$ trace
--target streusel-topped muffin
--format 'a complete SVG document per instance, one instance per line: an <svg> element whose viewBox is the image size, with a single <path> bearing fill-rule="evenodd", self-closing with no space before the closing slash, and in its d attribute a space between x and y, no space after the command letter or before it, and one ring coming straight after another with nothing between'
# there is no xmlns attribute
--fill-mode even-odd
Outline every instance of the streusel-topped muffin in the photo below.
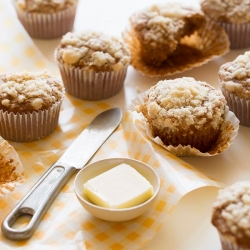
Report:
<svg viewBox="0 0 250 250"><path fill-rule="evenodd" d="M152 129L155 137L158 136L166 146L171 145L176 146L180 145L185 146L190 146L199 150L202 152L208 152L214 145L217 140L220 133L222 123L224 122L226 110L226 100L219 90L215 90L212 86L204 82L198 81L190 77L183 77L170 80L159 81L156 85L150 88L144 101L144 104L140 105L139 109L143 114L146 119L146 121Z"/></svg>
<svg viewBox="0 0 250 250"><path fill-rule="evenodd" d="M98 31L92 31L88 30L82 32L68 33L62 38L60 43L55 52L55 60L57 61L66 90L68 92L74 96L82 99L95 100L108 98L118 93L123 86L130 60L130 53L126 45L120 38L108 35Z"/></svg>
<svg viewBox="0 0 250 250"><path fill-rule="evenodd" d="M222 92L226 98L229 108L233 111L240 121L242 125L250 126L250 51L246 51L243 55L239 55L236 59L231 62L226 63L221 66L218 73L219 77L219 81L221 88Z"/></svg>
<svg viewBox="0 0 250 250"><path fill-rule="evenodd" d="M249 0L236 1L232 0L225 1L221 0L201 0L201 8L205 15L212 19L214 21L220 24L226 31L228 33L231 44L231 49L235 49L247 47L250 45L250 37L249 39L250 31L250 7Z"/></svg>
<svg viewBox="0 0 250 250"><path fill-rule="evenodd" d="M212 218L212 223L217 229L220 236L222 247L223 250L246 250L250 249L250 181L240 181L242 182L237 182L219 191L218 195L213 205Z"/></svg>
<svg viewBox="0 0 250 250"><path fill-rule="evenodd" d="M19 142L39 140L52 132L55 128L57 126L60 108L64 94L64 88L62 83L48 71L44 71L35 73L33 72L24 71L19 73L9 73L1 75L0 76L0 135L5 139Z"/></svg>
<svg viewBox="0 0 250 250"><path fill-rule="evenodd" d="M186 7L178 3L167 3L160 5L153 5L132 15L130 19L130 23L134 34L137 38L141 47L141 56L149 65L160 66L177 48L181 38L192 34L205 23L205 18L201 11L193 8Z"/></svg>
<svg viewBox="0 0 250 250"><path fill-rule="evenodd" d="M15 5L18 17L20 21L31 37L45 39L50 39L60 37L68 32L72 30L74 22L78 0L42 0L15 0Z"/></svg>
<svg viewBox="0 0 250 250"><path fill-rule="evenodd" d="M0 136L0 197L12 191L19 185L24 182L24 171L23 166L19 158L18 154L12 146L5 140Z"/></svg>

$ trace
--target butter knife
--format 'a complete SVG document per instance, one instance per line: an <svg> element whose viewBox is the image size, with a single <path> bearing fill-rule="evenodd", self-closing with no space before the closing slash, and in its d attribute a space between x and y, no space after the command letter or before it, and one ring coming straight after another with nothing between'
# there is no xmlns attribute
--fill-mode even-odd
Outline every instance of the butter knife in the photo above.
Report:
<svg viewBox="0 0 250 250"><path fill-rule="evenodd" d="M1 227L3 235L12 240L21 240L30 238L34 233L42 218L62 188L76 171L78 169L82 169L100 147L114 131L120 123L122 118L122 112L120 108L115 108L103 112L98 115L82 132L75 140L66 151L45 173L25 196L7 216L2 223ZM32 217L28 225L22 229L16 229L11 227L17 220L17 219L24 215L30 215Z"/></svg>

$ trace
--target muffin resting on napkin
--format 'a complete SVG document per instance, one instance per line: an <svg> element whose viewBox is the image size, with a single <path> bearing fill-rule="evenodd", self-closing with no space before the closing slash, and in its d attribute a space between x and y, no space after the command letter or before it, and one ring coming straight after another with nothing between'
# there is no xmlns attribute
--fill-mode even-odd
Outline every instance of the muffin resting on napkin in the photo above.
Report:
<svg viewBox="0 0 250 250"><path fill-rule="evenodd" d="M141 111L153 132L154 137L159 137L163 142L167 146L171 145L175 147L179 145L195 148L202 152L208 152L216 143L221 132L221 127L225 120L226 110L226 100L220 91L216 90L211 86L205 82L201 82L189 77L184 77L171 80L166 80L160 81L154 86L150 88L145 99L143 104L138 106L138 111Z"/></svg>
<svg viewBox="0 0 250 250"><path fill-rule="evenodd" d="M133 33L137 38L140 44L141 50L141 55L144 61L150 65L159 66L167 60L168 56L175 52L178 47L181 38L191 35L203 25L205 24L205 17L200 11L192 8L185 7L177 3L168 3L160 5L154 5L148 8L138 12L131 16L130 23L133 30Z"/></svg>
<svg viewBox="0 0 250 250"><path fill-rule="evenodd" d="M223 250L246 250L250 249L250 181L240 181L242 182L237 182L219 191L218 195L213 205L212 218L212 224L217 228L220 238Z"/></svg>
<svg viewBox="0 0 250 250"><path fill-rule="evenodd" d="M222 92L226 98L229 108L233 111L240 121L241 125L250 126L250 51L246 51L243 55L239 55L236 59L231 62L227 62L221 66L218 73L219 77L219 81L221 88Z"/></svg>
<svg viewBox="0 0 250 250"><path fill-rule="evenodd" d="M58 64L66 91L77 98L89 100L99 100L108 98L118 93L123 86L130 60L130 53L124 42L120 38L105 34L99 31L85 30L87 31L70 33L64 35L55 51L55 59Z"/></svg>
<svg viewBox="0 0 250 250"><path fill-rule="evenodd" d="M64 87L60 80L55 77L47 71L37 72L32 72L25 71L18 73L9 73L0 75L0 134L4 139L19 142L26 142L39 140L50 134L56 127L58 123L58 119L61 105L64 95Z"/></svg>

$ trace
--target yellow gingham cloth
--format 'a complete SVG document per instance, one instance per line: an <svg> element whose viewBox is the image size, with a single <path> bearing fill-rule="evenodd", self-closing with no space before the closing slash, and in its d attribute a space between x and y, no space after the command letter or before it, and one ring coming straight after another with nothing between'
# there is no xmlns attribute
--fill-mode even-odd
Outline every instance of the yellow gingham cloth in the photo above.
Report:
<svg viewBox="0 0 250 250"><path fill-rule="evenodd" d="M134 125L135 121L130 113L126 112L120 125L112 135L98 151L91 161L113 157L130 157L144 162L155 168L161 179L161 187L158 197L150 210L141 216L129 222L108 222L95 218L85 211L78 201L73 190L74 175L55 200L32 237L28 240L20 241L10 241L0 234L0 250L18 249L33 250L48 249L61 250L96 249L100 250L105 249L117 250L126 249L137 249L145 245L161 228L168 214L173 210L177 203L186 193L203 186L212 186L221 187L222 185L194 169L193 167L156 145L151 143L144 134L142 125L136 126L140 131L136 130ZM24 167L26 181L13 192L0 198L0 223L49 167L60 157L73 141L97 114L107 109L115 107L112 98L108 100L92 102L76 99L66 93L60 114L58 127L52 134L40 141L28 143L10 143L18 153ZM36 71L44 69L49 69L59 76L59 72L54 64L50 64L36 47L17 19L10 5L10 1L0 0L0 73L11 72L16 72L24 70ZM23 226L27 225L28 218L20 218L19 224Z"/></svg>

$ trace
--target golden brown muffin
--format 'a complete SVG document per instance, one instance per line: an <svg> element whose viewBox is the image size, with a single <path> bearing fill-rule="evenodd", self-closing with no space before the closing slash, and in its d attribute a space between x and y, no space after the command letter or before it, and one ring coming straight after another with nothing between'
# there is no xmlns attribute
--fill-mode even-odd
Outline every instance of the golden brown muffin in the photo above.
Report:
<svg viewBox="0 0 250 250"><path fill-rule="evenodd" d="M235 1L229 0L231 1L217 0L201 0L201 8L205 15L222 26L226 31L229 37L231 45L230 44L231 49L236 49L248 47L250 44L250 7L249 0Z"/></svg>
<svg viewBox="0 0 250 250"><path fill-rule="evenodd" d="M250 51L246 51L243 55L239 55L236 59L231 62L227 62L221 66L218 73L220 86L223 93L227 101L229 108L233 111L240 121L241 125L250 126Z"/></svg>
<svg viewBox="0 0 250 250"><path fill-rule="evenodd" d="M217 229L220 236L222 247L223 250L250 250L250 181L241 181L227 187L219 191L218 195L213 205L212 218L212 223Z"/></svg>
<svg viewBox="0 0 250 250"><path fill-rule="evenodd" d="M55 52L55 60L57 61L66 90L70 94L78 98L90 100L99 100L108 98L118 93L123 86L130 60L130 53L124 42L119 38L105 34L101 32L87 30L82 32L68 33L62 38Z"/></svg>
<svg viewBox="0 0 250 250"><path fill-rule="evenodd" d="M11 73L0 75L0 135L8 140L17 141L21 142L38 140L50 134L55 128L57 126L60 108L64 94L64 88L61 82L47 71L34 73L32 72L25 71L20 73Z"/></svg>
<svg viewBox="0 0 250 250"><path fill-rule="evenodd" d="M149 65L159 66L176 50L180 41L183 37L191 35L203 25L205 24L205 17L200 11L192 8L185 7L177 3L168 3L160 5L155 5L138 12L131 16L130 22L134 35L137 37L141 47L141 56Z"/></svg>
<svg viewBox="0 0 250 250"><path fill-rule="evenodd" d="M158 136L163 142L167 146L171 145L176 146L180 145L185 146L190 146L199 150L202 152L208 152L214 145L218 139L222 123L224 122L226 110L226 100L220 91L216 90L211 86L205 82L201 82L189 77L184 77L171 80L166 80L160 81L154 86L150 88L144 101L144 104L141 105L139 109L145 117L147 122L152 129L155 137Z"/></svg>
<svg viewBox="0 0 250 250"><path fill-rule="evenodd" d="M31 37L43 39L51 39L60 37L68 32L72 30L74 23L76 11L78 0L60 0L62 1L54 0L15 0L15 6L18 17L20 21Z"/></svg>

